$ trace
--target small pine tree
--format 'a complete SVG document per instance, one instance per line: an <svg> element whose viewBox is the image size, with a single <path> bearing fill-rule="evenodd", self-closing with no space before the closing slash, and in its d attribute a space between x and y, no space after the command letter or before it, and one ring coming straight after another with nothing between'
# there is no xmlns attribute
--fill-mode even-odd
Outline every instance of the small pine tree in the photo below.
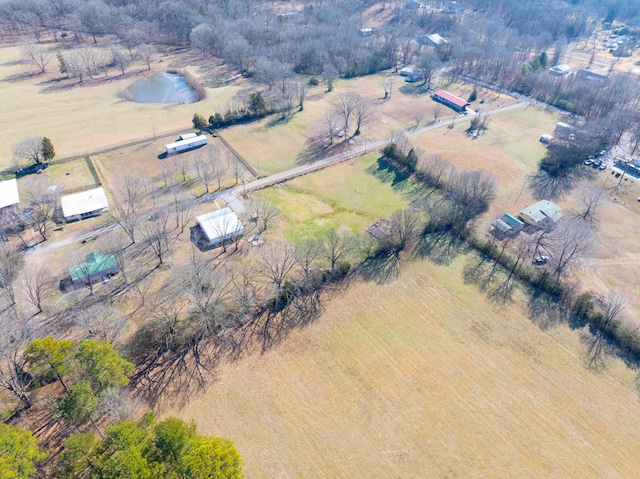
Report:
<svg viewBox="0 0 640 479"><path fill-rule="evenodd" d="M41 150L41 155L44 160L48 161L52 160L55 156L55 151L53 146L51 140L46 137L44 137L42 141Z"/></svg>
<svg viewBox="0 0 640 479"><path fill-rule="evenodd" d="M260 92L255 92L250 95L250 99L249 108L251 112L259 116L263 115L267 109L266 103Z"/></svg>
<svg viewBox="0 0 640 479"><path fill-rule="evenodd" d="M473 102L476 101L477 97L477 90L474 86L474 88L470 95L468 100L469 102Z"/></svg>
<svg viewBox="0 0 640 479"><path fill-rule="evenodd" d="M548 56L546 52L542 52L539 56L538 58L540 63L541 68L546 69L548 65Z"/></svg>
<svg viewBox="0 0 640 479"><path fill-rule="evenodd" d="M62 52L57 52L56 55L59 66L59 70L61 74L66 74L67 78L69 78L69 73L67 64Z"/></svg>
<svg viewBox="0 0 640 479"><path fill-rule="evenodd" d="M195 129L202 130L206 129L208 124L206 120L202 116L197 113L195 113L192 120Z"/></svg>

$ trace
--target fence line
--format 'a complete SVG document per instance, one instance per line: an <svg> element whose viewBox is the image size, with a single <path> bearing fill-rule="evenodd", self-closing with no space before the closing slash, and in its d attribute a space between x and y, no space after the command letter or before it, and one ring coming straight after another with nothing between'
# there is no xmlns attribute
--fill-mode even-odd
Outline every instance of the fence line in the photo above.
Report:
<svg viewBox="0 0 640 479"><path fill-rule="evenodd" d="M193 131L194 128L182 128L184 129L175 130L168 132L157 134L155 136L142 139L136 140L122 144L109 147L92 152L86 153L51 161L48 163L51 165L60 164L84 158L98 155L126 148L153 141L158 139L181 134Z"/></svg>
<svg viewBox="0 0 640 479"><path fill-rule="evenodd" d="M225 146L243 165L254 177L259 178L259 174L228 142L222 137L218 131L216 131L216 136Z"/></svg>
<svg viewBox="0 0 640 479"><path fill-rule="evenodd" d="M88 190L97 188L101 186L101 182L96 184L87 185L83 186L64 190L60 191L60 195L67 195L71 194Z"/></svg>

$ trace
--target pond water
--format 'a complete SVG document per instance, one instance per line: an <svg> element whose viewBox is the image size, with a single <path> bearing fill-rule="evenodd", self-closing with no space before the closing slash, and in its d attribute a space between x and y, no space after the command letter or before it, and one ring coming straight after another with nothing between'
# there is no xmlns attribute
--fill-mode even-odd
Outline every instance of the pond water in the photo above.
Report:
<svg viewBox="0 0 640 479"><path fill-rule="evenodd" d="M150 77L138 80L121 93L120 96L134 102L149 103L180 104L193 103L199 100L196 91L186 83L185 78L178 74L166 72L161 72Z"/></svg>

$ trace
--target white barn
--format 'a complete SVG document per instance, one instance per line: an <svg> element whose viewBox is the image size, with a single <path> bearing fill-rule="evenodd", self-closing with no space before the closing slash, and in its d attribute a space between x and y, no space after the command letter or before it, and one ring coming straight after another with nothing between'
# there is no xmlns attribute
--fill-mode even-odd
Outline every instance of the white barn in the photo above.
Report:
<svg viewBox="0 0 640 479"><path fill-rule="evenodd" d="M244 227L236 214L230 208L226 207L216 211L202 215L197 217L196 220L211 245L219 245L227 241L242 235L244 231Z"/></svg>
<svg viewBox="0 0 640 479"><path fill-rule="evenodd" d="M204 135L195 135L192 137L187 137L190 134L180 135L187 138L165 145L167 155L178 153L202 146L207 145L207 137Z"/></svg>
<svg viewBox="0 0 640 479"><path fill-rule="evenodd" d="M104 189L101 187L74 194L64 196L60 199L64 218L68 222L80 220L100 215L108 210L108 204Z"/></svg>

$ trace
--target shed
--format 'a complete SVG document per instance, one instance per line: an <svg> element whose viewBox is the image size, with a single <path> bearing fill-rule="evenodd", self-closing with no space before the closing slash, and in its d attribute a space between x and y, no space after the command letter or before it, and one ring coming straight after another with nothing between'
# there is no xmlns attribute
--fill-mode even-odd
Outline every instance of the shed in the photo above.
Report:
<svg viewBox="0 0 640 479"><path fill-rule="evenodd" d="M190 132L188 133L182 134L179 136L179 140L186 140L197 137L198 135L194 132Z"/></svg>
<svg viewBox="0 0 640 479"><path fill-rule="evenodd" d="M533 226L541 227L548 223L556 224L563 215L562 215L558 206L552 202L547 200L542 200L522 210L521 209L519 216L522 221Z"/></svg>
<svg viewBox="0 0 640 479"><path fill-rule="evenodd" d="M87 285L94 282L102 281L119 272L118 264L114 255L96 251L87 255L84 262L74 265L69 268L69 272L72 282L78 286Z"/></svg>
<svg viewBox="0 0 640 479"><path fill-rule="evenodd" d="M438 46L447 44L449 42L444 38L436 33L428 35L422 35L418 37L418 41L421 45L434 46Z"/></svg>
<svg viewBox="0 0 640 479"><path fill-rule="evenodd" d="M226 207L216 211L202 215L197 217L196 220L202 230L205 234L211 245L220 245L226 241L236 238L242 235L244 231L244 227L238 217L230 208Z"/></svg>
<svg viewBox="0 0 640 479"><path fill-rule="evenodd" d="M552 75L561 76L568 75L571 71L571 69L569 65L565 64L560 64L562 65L556 65L550 68L549 71Z"/></svg>
<svg viewBox="0 0 640 479"><path fill-rule="evenodd" d="M559 138L568 138L575 133L576 129L575 127L569 124L562 122L557 122L554 130L554 134Z"/></svg>
<svg viewBox="0 0 640 479"><path fill-rule="evenodd" d="M68 222L80 220L100 215L108 210L108 204L104 189L101 187L61 197L61 204L64 218Z"/></svg>
<svg viewBox="0 0 640 479"><path fill-rule="evenodd" d="M547 144L551 143L554 139L554 136L549 134L545 134L547 133L540 135L539 141L542 143Z"/></svg>
<svg viewBox="0 0 640 479"><path fill-rule="evenodd" d="M0 209L2 209L15 206L15 205L19 204L19 196L17 184L16 178L0 182Z"/></svg>
<svg viewBox="0 0 640 479"><path fill-rule="evenodd" d="M603 86L608 84L610 80L609 76L599 74L589 70L579 69L575 76L576 80L581 80L590 83L594 85Z"/></svg>
<svg viewBox="0 0 640 479"><path fill-rule="evenodd" d="M432 96L433 100L443 104L453 109L458 112L466 112L466 108L471 104L469 102L463 99L443 90L436 90Z"/></svg>
<svg viewBox="0 0 640 479"><path fill-rule="evenodd" d="M359 32L362 37L368 37L372 35L373 33L373 29L371 28L362 28L358 30L360 31Z"/></svg>
<svg viewBox="0 0 640 479"><path fill-rule="evenodd" d="M503 223L504 222L512 228L515 232L519 232L523 227L524 223L517 218L507 213L505 213L502 218Z"/></svg>

